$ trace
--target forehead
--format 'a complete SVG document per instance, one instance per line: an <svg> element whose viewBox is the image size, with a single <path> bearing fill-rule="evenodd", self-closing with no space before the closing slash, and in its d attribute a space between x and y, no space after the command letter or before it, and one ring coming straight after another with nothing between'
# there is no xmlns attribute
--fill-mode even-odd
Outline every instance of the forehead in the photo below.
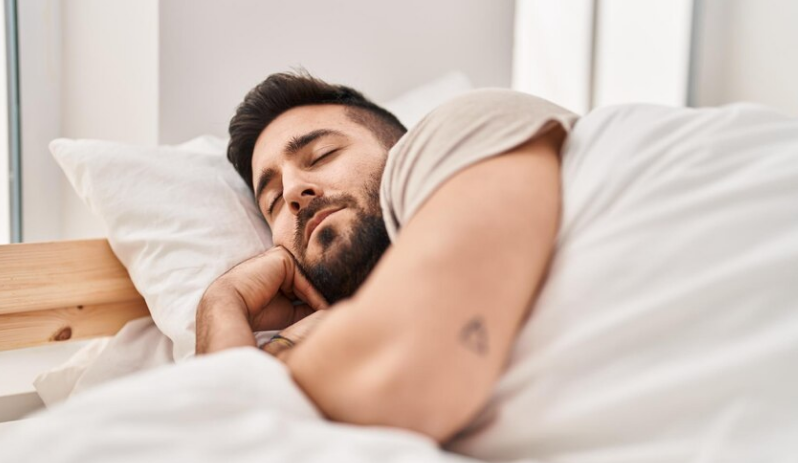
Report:
<svg viewBox="0 0 798 463"><path fill-rule="evenodd" d="M367 130L349 118L347 114L347 107L340 105L310 105L293 108L279 116L267 126L259 136L254 147L252 160L253 172L257 172L259 167L278 159L287 143L295 137L303 135L313 131L325 129L337 131L352 137L366 137L370 135Z"/></svg>

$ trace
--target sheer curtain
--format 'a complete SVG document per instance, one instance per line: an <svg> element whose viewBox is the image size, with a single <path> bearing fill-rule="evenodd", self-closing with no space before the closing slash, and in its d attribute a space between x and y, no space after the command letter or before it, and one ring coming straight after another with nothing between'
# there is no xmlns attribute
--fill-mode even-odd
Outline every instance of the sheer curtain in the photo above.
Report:
<svg viewBox="0 0 798 463"><path fill-rule="evenodd" d="M516 13L513 85L515 89L539 95L581 114L595 107L630 102L645 102L684 106L688 99L691 64L691 31L694 0L516 0Z"/></svg>

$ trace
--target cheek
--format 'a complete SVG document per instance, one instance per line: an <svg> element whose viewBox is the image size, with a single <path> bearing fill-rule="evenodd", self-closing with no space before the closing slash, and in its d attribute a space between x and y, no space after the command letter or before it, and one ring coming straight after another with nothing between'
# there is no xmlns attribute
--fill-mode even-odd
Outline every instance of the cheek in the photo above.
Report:
<svg viewBox="0 0 798 463"><path fill-rule="evenodd" d="M376 178L380 178L384 164L378 159L360 159L354 162L337 165L334 170L331 169L327 174L328 185L331 193L341 193L358 194Z"/></svg>

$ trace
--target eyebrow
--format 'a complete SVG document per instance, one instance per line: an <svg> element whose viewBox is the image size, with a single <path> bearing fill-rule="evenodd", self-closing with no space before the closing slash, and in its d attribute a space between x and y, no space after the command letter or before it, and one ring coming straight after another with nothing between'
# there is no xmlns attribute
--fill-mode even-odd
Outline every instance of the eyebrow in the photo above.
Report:
<svg viewBox="0 0 798 463"><path fill-rule="evenodd" d="M344 134L338 131L329 129L318 129L299 136L294 136L284 147L283 152L287 157L295 154L311 143L322 137L333 135L338 135L343 136ZM262 169L255 191L256 202L259 203L262 193L276 175L276 170L272 168Z"/></svg>

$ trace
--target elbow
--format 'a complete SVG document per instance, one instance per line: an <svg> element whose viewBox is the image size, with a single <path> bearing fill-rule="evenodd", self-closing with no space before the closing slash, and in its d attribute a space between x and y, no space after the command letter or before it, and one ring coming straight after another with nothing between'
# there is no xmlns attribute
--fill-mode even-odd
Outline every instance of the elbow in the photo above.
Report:
<svg viewBox="0 0 798 463"><path fill-rule="evenodd" d="M425 435L439 444L446 442L469 423L482 404L472 389L465 387L451 387L424 374L414 374L406 369L392 368L390 373L378 367L374 373L360 376L341 371L336 378L328 377L323 388L314 391L303 387L325 416L332 421L368 426L383 426L399 428Z"/></svg>
<svg viewBox="0 0 798 463"><path fill-rule="evenodd" d="M340 402L342 409L332 409L324 412L330 420L366 426L382 426L399 428L422 434L440 444L446 442L467 423L458 417L459 413L455 410L447 409L439 404L425 404L420 400L398 400L394 394L390 394L377 390L358 390L349 397L344 398Z"/></svg>
<svg viewBox="0 0 798 463"><path fill-rule="evenodd" d="M332 314L327 318L327 331L320 331L295 348L288 358L287 365L295 382L323 415L334 421L358 425L396 427L422 434L440 443L446 442L469 423L488 399L499 370L467 351L437 342L419 343L416 335L406 335L411 330L361 329L348 335L343 342L339 333L351 333L351 320ZM346 328L337 329L335 324L339 319L347 322ZM438 338L430 337L427 342Z"/></svg>

